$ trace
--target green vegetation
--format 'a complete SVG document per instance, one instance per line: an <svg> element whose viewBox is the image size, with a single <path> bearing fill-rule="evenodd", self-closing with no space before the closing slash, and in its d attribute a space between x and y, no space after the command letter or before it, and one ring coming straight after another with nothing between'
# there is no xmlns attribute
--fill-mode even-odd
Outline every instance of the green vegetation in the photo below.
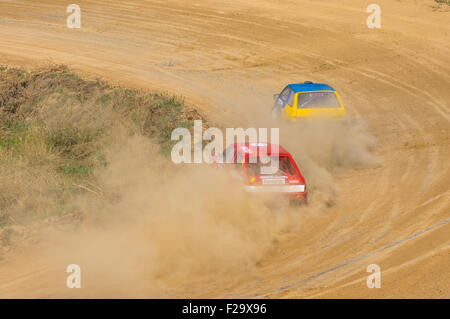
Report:
<svg viewBox="0 0 450 319"><path fill-rule="evenodd" d="M86 80L71 72L65 66L56 66L43 70L31 72L0 66L0 227L30 220L34 220L38 217L60 216L66 214L80 217L79 211L71 199L78 194L87 190L84 183L95 183L95 172L108 164L104 149L114 143L116 137L123 134L127 136L142 135L153 139L160 145L162 154L168 155L173 144L170 138L172 130L177 127L190 127L193 123L193 119L203 119L195 110L185 106L181 99L165 94L146 92L118 87L113 87L98 79L94 81Z"/></svg>
<svg viewBox="0 0 450 319"><path fill-rule="evenodd" d="M439 3L444 4L450 5L450 0L435 0L435 2Z"/></svg>

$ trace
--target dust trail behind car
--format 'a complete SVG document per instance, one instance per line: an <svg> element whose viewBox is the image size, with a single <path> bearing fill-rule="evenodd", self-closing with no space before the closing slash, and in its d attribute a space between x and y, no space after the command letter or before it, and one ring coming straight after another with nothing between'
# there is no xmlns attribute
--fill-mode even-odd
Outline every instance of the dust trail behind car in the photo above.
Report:
<svg viewBox="0 0 450 319"><path fill-rule="evenodd" d="M86 217L81 228L64 234L54 230L45 240L44 260L53 267L75 263L81 265L86 290L90 296L134 296L161 296L165 290L180 292L180 288L198 285L212 276L224 276L234 282L241 274L252 275L258 262L270 251L275 249L278 238L299 226L299 212L288 207L268 208L263 202L268 199L250 197L238 183L224 172L206 166L198 167L193 166L179 167L173 165L160 156L155 144L143 137L136 137L111 150L111 164L98 178L105 195L80 197L79 201Z"/></svg>

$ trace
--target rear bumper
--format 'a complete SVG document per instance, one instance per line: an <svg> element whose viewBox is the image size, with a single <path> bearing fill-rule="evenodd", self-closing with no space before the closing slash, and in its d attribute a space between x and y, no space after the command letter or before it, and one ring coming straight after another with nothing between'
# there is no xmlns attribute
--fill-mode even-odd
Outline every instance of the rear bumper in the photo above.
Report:
<svg viewBox="0 0 450 319"><path fill-rule="evenodd" d="M306 187L305 189L305 185L273 185L259 186L249 185L245 187L245 188L247 192L258 193L275 193L292 194L296 194L305 193Z"/></svg>
<svg viewBox="0 0 450 319"><path fill-rule="evenodd" d="M278 194L291 201L298 203L307 203L307 194L305 185L281 185L259 186L249 185L245 187L246 191L250 193L261 194L265 193Z"/></svg>

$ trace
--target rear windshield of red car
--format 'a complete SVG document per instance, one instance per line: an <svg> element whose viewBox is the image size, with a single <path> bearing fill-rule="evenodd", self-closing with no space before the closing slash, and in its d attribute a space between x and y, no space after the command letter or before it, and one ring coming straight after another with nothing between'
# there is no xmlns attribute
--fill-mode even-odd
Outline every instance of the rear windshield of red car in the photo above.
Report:
<svg viewBox="0 0 450 319"><path fill-rule="evenodd" d="M273 161L268 163L263 163L260 157L249 157L247 165L247 173L251 176L256 176L261 175L261 167L273 165ZM293 175L298 174L289 156L279 156L279 167L278 172L274 175Z"/></svg>

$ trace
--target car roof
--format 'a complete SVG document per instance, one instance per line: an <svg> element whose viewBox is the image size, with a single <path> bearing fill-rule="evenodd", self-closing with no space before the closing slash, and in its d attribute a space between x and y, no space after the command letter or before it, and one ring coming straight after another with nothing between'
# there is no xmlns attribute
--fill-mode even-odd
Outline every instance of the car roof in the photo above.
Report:
<svg viewBox="0 0 450 319"><path fill-rule="evenodd" d="M277 146L275 145L277 144L265 143L235 143L236 148L237 152L240 152L241 154L250 155L254 156L255 155L259 154L259 152L264 152L264 155L267 151L267 155L271 155L271 147ZM278 150L279 156L285 156L290 155L288 151L287 151L280 145L278 145Z"/></svg>
<svg viewBox="0 0 450 319"><path fill-rule="evenodd" d="M298 83L288 84L289 87L296 93L300 92L313 91L322 91L326 90L331 91L335 91L335 89L328 85L323 83L315 83L308 81L303 82L305 83Z"/></svg>

